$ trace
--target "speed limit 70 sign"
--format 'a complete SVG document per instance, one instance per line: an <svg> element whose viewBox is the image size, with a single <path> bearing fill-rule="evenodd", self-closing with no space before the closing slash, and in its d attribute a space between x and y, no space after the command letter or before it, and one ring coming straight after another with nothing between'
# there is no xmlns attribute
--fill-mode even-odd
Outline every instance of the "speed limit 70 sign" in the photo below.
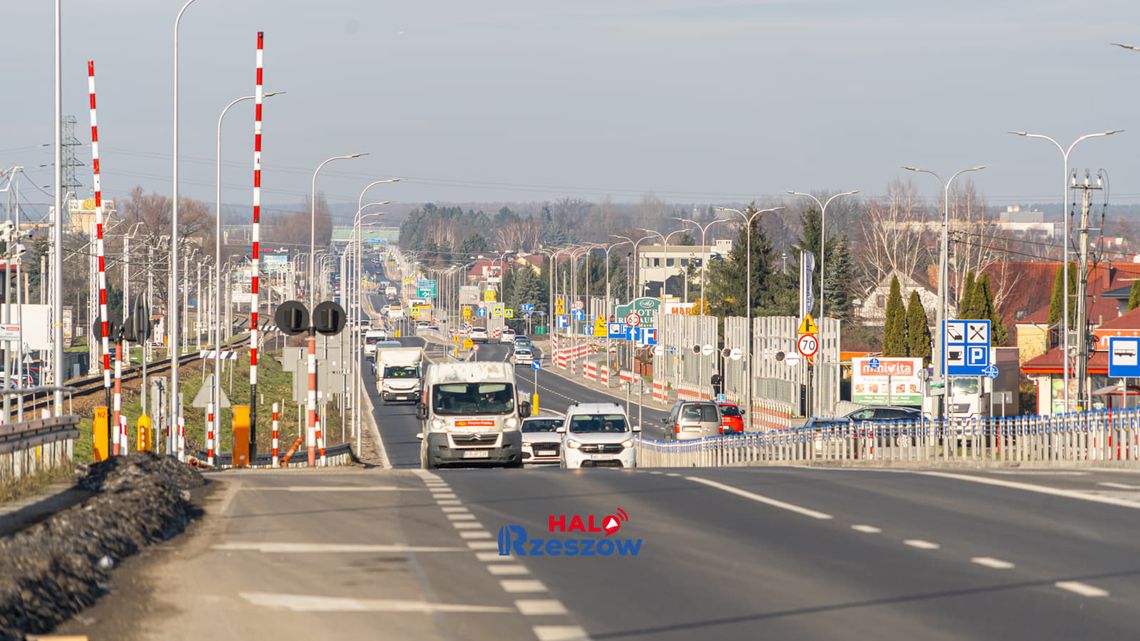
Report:
<svg viewBox="0 0 1140 641"><path fill-rule="evenodd" d="M819 346L817 335L807 334L801 334L797 341L797 348L800 354L806 357L812 357L817 353Z"/></svg>

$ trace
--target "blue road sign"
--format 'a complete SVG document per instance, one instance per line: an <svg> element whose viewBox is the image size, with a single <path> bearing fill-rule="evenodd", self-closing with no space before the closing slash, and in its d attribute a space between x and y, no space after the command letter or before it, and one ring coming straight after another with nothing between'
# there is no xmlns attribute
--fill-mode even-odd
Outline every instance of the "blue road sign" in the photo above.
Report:
<svg viewBox="0 0 1140 641"><path fill-rule="evenodd" d="M993 364L991 364L983 370L983 374L988 377L992 379L996 379L999 373L999 370L997 366Z"/></svg>
<svg viewBox="0 0 1140 641"><path fill-rule="evenodd" d="M569 320L569 316L564 314L560 315L557 315L557 328L568 328L570 324Z"/></svg>
<svg viewBox="0 0 1140 641"><path fill-rule="evenodd" d="M584 321L586 317L584 310L573 310L573 319L576 321Z"/></svg>
<svg viewBox="0 0 1140 641"><path fill-rule="evenodd" d="M727 400L727 395L723 393L717 395L716 400L718 402L726 402Z"/></svg>
<svg viewBox="0 0 1140 641"><path fill-rule="evenodd" d="M1108 376L1116 378L1140 377L1140 337L1109 337L1109 357Z"/></svg>
<svg viewBox="0 0 1140 641"><path fill-rule="evenodd" d="M943 322L943 369L946 376L986 376L985 370L991 365L990 332L990 320L961 319Z"/></svg>
<svg viewBox="0 0 1140 641"><path fill-rule="evenodd" d="M526 303L520 304L520 310L524 312L533 312L535 308L534 304Z"/></svg>
<svg viewBox="0 0 1140 641"><path fill-rule="evenodd" d="M485 307L479 307L477 310L477 315L480 317L486 317L487 315L487 308Z"/></svg>
<svg viewBox="0 0 1140 641"><path fill-rule="evenodd" d="M541 365L540 361L536 359L537 360L532 360L531 367L532 369L537 371L541 369Z"/></svg>
<svg viewBox="0 0 1140 641"><path fill-rule="evenodd" d="M877 358L871 358L868 362L869 368L878 370L880 366L880 360Z"/></svg>
<svg viewBox="0 0 1140 641"><path fill-rule="evenodd" d="M657 334L657 328L639 328L638 342L642 345L658 345Z"/></svg>
<svg viewBox="0 0 1140 641"><path fill-rule="evenodd" d="M625 323L615 322L607 324L608 334L608 338L615 339L626 339L626 327Z"/></svg>

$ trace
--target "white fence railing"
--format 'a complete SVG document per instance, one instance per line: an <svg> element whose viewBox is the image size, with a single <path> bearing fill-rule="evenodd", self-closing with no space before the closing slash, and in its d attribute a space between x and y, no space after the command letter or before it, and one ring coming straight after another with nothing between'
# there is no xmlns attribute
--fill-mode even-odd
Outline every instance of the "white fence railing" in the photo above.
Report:
<svg viewBox="0 0 1140 641"><path fill-rule="evenodd" d="M823 462L868 465L888 465L901 462L998 465L1007 463L1048 464L1107 463L1130 466L1140 464L1140 409L1067 414L1056 416L971 419L967 420L868 422L754 432L682 441L660 441L642 438L637 442L639 467L709 467Z"/></svg>

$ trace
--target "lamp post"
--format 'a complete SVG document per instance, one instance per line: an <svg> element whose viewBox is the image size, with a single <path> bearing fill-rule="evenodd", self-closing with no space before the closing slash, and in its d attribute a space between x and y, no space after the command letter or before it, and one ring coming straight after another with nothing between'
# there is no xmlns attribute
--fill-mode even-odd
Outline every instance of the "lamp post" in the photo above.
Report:
<svg viewBox="0 0 1140 641"><path fill-rule="evenodd" d="M650 235L643 236L635 241L629 237L618 235L612 235L612 237L620 239L629 242L632 246L634 261L633 279L631 281L631 298L635 298L643 292L640 279L640 259L638 253L638 248L640 243L650 238ZM652 234L657 234L657 232L649 232Z"/></svg>
<svg viewBox="0 0 1140 641"><path fill-rule="evenodd" d="M705 308L705 288L707 272L707 264L712 252L707 249L706 240L706 234L709 228L717 223L729 222L729 219L716 219L702 226L695 220L683 218L676 218L674 219L692 224L701 230L701 244L703 252L701 270L701 315L707 315Z"/></svg>
<svg viewBox="0 0 1140 641"><path fill-rule="evenodd" d="M343 270L341 276L342 300L347 301L349 320L349 351L352 356L348 359L352 374L352 411L351 420L354 432L357 438L357 451L361 451L361 415L359 411L361 399L360 365L359 356L361 352L360 343L362 339L360 332L362 310L360 300L361 296L362 264L362 223L364 218L384 216L384 212L376 212L368 214L361 214L366 207L388 205L388 200L374 203L358 204L358 210L354 220L355 245L351 245L354 251L352 265ZM350 271L352 275L351 282L347 275Z"/></svg>
<svg viewBox="0 0 1140 641"><path fill-rule="evenodd" d="M316 335L314 324L311 317L308 331L307 358L308 390L306 400L307 428L306 434L308 465L313 468L316 464L316 396L317 392ZM330 157L319 164L313 174L311 186L311 206L310 237L307 280L309 311L313 313L316 295L315 268L316 249L315 242L316 203L317 199L316 186L317 178L322 168L330 162L357 158L366 155L364 152Z"/></svg>
<svg viewBox="0 0 1140 641"><path fill-rule="evenodd" d="M675 230L667 235L664 235L657 231L646 228L639 228L638 230L646 233L649 235L655 235L662 239L663 246L666 257L666 263L667 263L669 251L668 246L669 239L676 234L687 231L684 228ZM666 294L667 275L662 281L662 286L661 297L664 298ZM643 296L646 291L643 290ZM640 264L639 266L639 273L640 271ZM647 286L648 281L646 281Z"/></svg>
<svg viewBox="0 0 1140 641"><path fill-rule="evenodd" d="M943 402L938 403L938 418L944 418L945 398L946 391L945 384L946 377L943 368L943 356L945 349L943 331L943 324L948 315L949 241L949 190L956 178L963 173L974 172L984 169L984 164L956 171L946 182L935 172L928 170L910 166L902 167L909 171L928 174L934 176L943 187L944 195L943 220L941 237L939 279L938 287L939 305L936 315L936 330L938 338L935 342L936 347L934 371L938 374L935 380L943 382Z"/></svg>
<svg viewBox="0 0 1140 641"><path fill-rule="evenodd" d="M181 19L186 11L196 0L187 0L176 15L173 31L173 125L172 174L172 239L169 266L170 273L167 317L170 321L168 334L170 343L170 400L171 412L169 428L170 445L174 445L177 439L178 423L181 412L181 403L179 385L179 316L177 290L180 281L178 264L179 252L178 242L179 210L179 182L178 178L179 162L179 28ZM172 446L169 451L175 451Z"/></svg>
<svg viewBox="0 0 1140 641"><path fill-rule="evenodd" d="M859 190L852 190L835 194L831 196L825 201L821 202L819 198L810 193L793 191L786 192L791 195L808 198L814 201L820 209L821 213L820 246L820 277L819 316L822 322L825 310L824 306L825 290L824 282L825 276L826 242L826 230L825 226L826 218L826 211L831 202L839 197L857 194Z"/></svg>
<svg viewBox="0 0 1140 641"><path fill-rule="evenodd" d="M1109 136L1124 131L1119 129L1087 134L1077 138L1066 148L1053 138L1046 135L1021 131L1010 131L1011 134L1027 138L1035 138L1049 141L1061 152L1063 160L1062 186L1063 192L1063 208L1062 212L1063 226L1063 258L1062 281L1063 303L1062 321L1063 335L1063 351L1062 355L1063 369L1063 395L1066 412L1070 411L1070 371L1069 336L1070 332L1069 321L1070 298L1068 287L1070 230L1068 213L1069 203L1068 175L1069 171L1069 157L1076 145L1086 139ZM1080 329L1084 341L1085 327ZM1127 45L1119 45L1127 49L1132 48Z"/></svg>
<svg viewBox="0 0 1140 641"><path fill-rule="evenodd" d="M737 214L743 219L746 229L746 300L745 305L746 309L747 337L746 353L747 361L747 411L752 412L753 381L752 374L752 348L753 344L752 335L753 329L752 324L751 273L751 230L754 220L762 214L782 210L783 207L768 208L755 211L749 215L738 209L720 207L716 209L721 212Z"/></svg>

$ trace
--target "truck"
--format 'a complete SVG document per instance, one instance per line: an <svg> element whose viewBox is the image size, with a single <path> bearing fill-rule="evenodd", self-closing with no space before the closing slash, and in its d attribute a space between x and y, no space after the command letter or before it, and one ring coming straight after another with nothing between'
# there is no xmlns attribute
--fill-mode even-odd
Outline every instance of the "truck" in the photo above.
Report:
<svg viewBox="0 0 1140 641"><path fill-rule="evenodd" d="M399 320L404 318L404 311L402 307L397 303L389 306L388 313L388 318L392 320Z"/></svg>
<svg viewBox="0 0 1140 641"><path fill-rule="evenodd" d="M376 376L382 402L386 403L398 401L417 402L420 397L421 374L423 359L423 350L418 347L394 347L377 350Z"/></svg>
<svg viewBox="0 0 1140 641"><path fill-rule="evenodd" d="M1018 415L1020 402L1019 391L1019 369L1018 352L1016 347L993 347L991 351L991 361L998 369L997 378L979 377L951 377L947 386L947 417L953 419L964 419L989 416L1004 417Z"/></svg>
<svg viewBox="0 0 1140 641"><path fill-rule="evenodd" d="M395 300L398 296L398 291L395 286L390 285L385 288L385 295L387 299L391 300Z"/></svg>
<svg viewBox="0 0 1140 641"><path fill-rule="evenodd" d="M530 403L518 397L514 366L501 362L459 362L455 363L434 363L428 366L423 380L422 395L416 409L417 416L421 422L421 432L417 435L421 442L421 466L427 470L450 464L475 464L522 468L521 421L532 413Z"/></svg>

